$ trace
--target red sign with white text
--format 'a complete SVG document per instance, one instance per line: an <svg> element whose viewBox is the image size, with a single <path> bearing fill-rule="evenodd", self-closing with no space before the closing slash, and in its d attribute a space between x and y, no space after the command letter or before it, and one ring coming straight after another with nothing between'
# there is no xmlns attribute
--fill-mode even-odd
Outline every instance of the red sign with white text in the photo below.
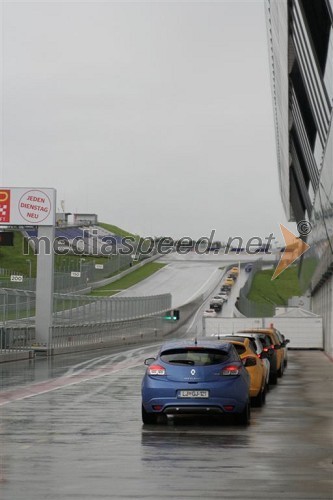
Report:
<svg viewBox="0 0 333 500"><path fill-rule="evenodd" d="M15 188L5 186L0 188L0 226L14 226L18 225L45 226L55 226L56 191L52 188Z"/></svg>
<svg viewBox="0 0 333 500"><path fill-rule="evenodd" d="M8 223L10 220L10 190L6 189L2 189L4 190L0 190L0 224L3 223Z"/></svg>

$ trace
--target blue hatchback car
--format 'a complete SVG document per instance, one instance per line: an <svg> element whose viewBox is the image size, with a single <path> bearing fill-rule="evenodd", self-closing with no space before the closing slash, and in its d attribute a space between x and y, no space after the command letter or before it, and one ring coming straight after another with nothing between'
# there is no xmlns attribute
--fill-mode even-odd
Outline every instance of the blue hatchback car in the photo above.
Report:
<svg viewBox="0 0 333 500"><path fill-rule="evenodd" d="M246 425L250 420L249 375L233 345L230 343L213 340L200 339L188 340L169 341L162 346L156 358L147 358L144 363L148 366L142 382L142 419L144 424L155 424L159 415L199 414L203 415L226 414L233 414L238 423Z"/></svg>

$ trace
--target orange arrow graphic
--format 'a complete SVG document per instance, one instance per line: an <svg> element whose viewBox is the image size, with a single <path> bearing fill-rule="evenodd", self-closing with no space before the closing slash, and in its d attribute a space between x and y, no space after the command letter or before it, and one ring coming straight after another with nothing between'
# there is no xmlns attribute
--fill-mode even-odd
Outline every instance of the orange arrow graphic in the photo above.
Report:
<svg viewBox="0 0 333 500"><path fill-rule="evenodd" d="M271 279L273 280L276 278L310 248L310 246L302 240L287 229L284 225L280 224L280 228L285 241L285 249Z"/></svg>

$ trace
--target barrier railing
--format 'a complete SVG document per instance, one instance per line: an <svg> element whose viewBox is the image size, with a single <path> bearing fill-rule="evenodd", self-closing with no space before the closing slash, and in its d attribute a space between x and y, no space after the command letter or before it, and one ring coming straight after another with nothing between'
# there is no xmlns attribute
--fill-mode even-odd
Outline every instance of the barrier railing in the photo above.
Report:
<svg viewBox="0 0 333 500"><path fill-rule="evenodd" d="M137 297L104 297L102 298L82 295L64 294L56 294L54 296L54 315L53 320L54 324L110 322L124 321L141 318L152 315L158 314L171 308L171 294ZM0 323L5 324L9 322L23 320L25 323L34 320L36 303L35 292L18 290L4 289L0 289Z"/></svg>

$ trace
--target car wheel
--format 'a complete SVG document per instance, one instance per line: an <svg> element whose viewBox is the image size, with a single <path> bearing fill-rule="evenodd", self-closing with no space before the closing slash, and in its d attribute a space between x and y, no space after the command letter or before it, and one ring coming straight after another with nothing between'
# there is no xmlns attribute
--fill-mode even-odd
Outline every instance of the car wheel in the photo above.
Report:
<svg viewBox="0 0 333 500"><path fill-rule="evenodd" d="M240 425L248 425L250 422L251 409L250 408L250 403L248 400L248 402L242 413L238 414L237 417L237 423Z"/></svg>
<svg viewBox="0 0 333 500"><path fill-rule="evenodd" d="M264 405L266 402L267 386L266 383L265 385L262 393L262 404Z"/></svg>
<svg viewBox="0 0 333 500"><path fill-rule="evenodd" d="M153 413L147 413L143 405L142 406L142 420L143 424L150 425L156 424L157 422L157 415Z"/></svg>
<svg viewBox="0 0 333 500"><path fill-rule="evenodd" d="M255 407L261 407L264 405L265 401L265 389L263 390L261 390L257 396L253 398L252 399L252 405Z"/></svg>
<svg viewBox="0 0 333 500"><path fill-rule="evenodd" d="M282 363L281 365L277 372L277 375L280 379L283 375L283 370Z"/></svg>
<svg viewBox="0 0 333 500"><path fill-rule="evenodd" d="M270 376L270 382L272 385L276 385L277 384L277 380L278 378L277 373L271 373Z"/></svg>

